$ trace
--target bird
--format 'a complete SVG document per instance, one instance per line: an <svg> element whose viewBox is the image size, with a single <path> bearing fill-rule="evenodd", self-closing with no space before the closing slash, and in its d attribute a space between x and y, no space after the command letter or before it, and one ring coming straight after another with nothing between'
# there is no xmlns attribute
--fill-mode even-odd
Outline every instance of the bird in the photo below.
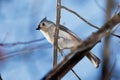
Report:
<svg viewBox="0 0 120 80"><path fill-rule="evenodd" d="M58 49L60 52L66 49L69 49L71 51L75 49L76 47L77 46L81 44L82 42L82 40L74 33L69 29L66 27L62 25L59 25L59 29L58 40ZM55 23L49 20L48 21L46 17L42 19L39 24L37 28L36 29L36 30L40 30L41 32L47 40L47 41L53 45L54 43L54 37L55 33L56 25ZM100 59L91 52L89 52L87 53L89 54L85 55L91 62L95 67L96 68L98 68L100 63Z"/></svg>

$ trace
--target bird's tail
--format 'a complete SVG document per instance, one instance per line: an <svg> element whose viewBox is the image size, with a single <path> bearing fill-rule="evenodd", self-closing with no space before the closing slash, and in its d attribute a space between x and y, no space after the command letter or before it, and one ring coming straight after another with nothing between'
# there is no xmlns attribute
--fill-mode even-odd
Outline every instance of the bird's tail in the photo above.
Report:
<svg viewBox="0 0 120 80"><path fill-rule="evenodd" d="M100 63L100 59L92 53L90 51L86 56L92 63L96 68L98 68Z"/></svg>

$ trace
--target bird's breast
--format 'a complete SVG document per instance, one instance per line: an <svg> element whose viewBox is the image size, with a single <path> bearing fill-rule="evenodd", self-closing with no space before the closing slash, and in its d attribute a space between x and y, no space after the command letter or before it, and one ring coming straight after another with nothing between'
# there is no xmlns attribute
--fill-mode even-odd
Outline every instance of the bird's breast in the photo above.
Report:
<svg viewBox="0 0 120 80"><path fill-rule="evenodd" d="M45 32L41 30L42 34L44 35L48 42L51 42L49 43L53 44L53 40L51 35L50 34Z"/></svg>

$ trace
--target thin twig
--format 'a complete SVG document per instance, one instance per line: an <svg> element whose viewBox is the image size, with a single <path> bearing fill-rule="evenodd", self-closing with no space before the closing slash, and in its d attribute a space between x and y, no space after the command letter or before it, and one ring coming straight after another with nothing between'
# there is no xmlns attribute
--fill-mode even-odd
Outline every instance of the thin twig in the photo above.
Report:
<svg viewBox="0 0 120 80"><path fill-rule="evenodd" d="M40 38L42 39L33 40L24 42L20 42L10 43L0 43L0 46L5 47L12 47L18 45L23 45L30 44L44 40L46 38Z"/></svg>
<svg viewBox="0 0 120 80"><path fill-rule="evenodd" d="M113 36L120 38L120 35L115 35L117 34L112 33Z"/></svg>
<svg viewBox="0 0 120 80"><path fill-rule="evenodd" d="M53 62L53 67L57 65L57 53L58 43L57 39L58 41L59 29L60 18L61 8L61 0L57 0L57 9L56 22L56 26L57 26L55 31L54 44L54 52L53 59L54 57ZM81 80L79 76L77 75L73 69L70 70L74 73L73 74L79 79L77 80ZM61 52L61 54L62 54L62 53Z"/></svg>
<svg viewBox="0 0 120 80"><path fill-rule="evenodd" d="M79 79L77 80L81 80L81 79L77 73L71 68L72 73ZM64 56L62 52L61 53L62 58L64 58Z"/></svg>
<svg viewBox="0 0 120 80"><path fill-rule="evenodd" d="M0 59L0 60L5 59L7 59L15 56L22 55L24 55L20 53L24 52L23 53L26 51L30 51L38 49L42 49L51 48L53 46L49 45L48 46L48 42L47 44L45 43L42 44L30 47L25 47L21 49L16 50L9 52L5 53L8 55L1 56ZM43 45L47 45L45 46L43 48ZM25 54L26 54L26 53L25 52Z"/></svg>
<svg viewBox="0 0 120 80"><path fill-rule="evenodd" d="M71 70L73 73L78 79L78 80L82 80L81 79L76 72L72 69Z"/></svg>
<svg viewBox="0 0 120 80"><path fill-rule="evenodd" d="M117 14L120 8L120 2L117 6L117 7L114 14L115 16Z"/></svg>
<svg viewBox="0 0 120 80"><path fill-rule="evenodd" d="M113 76L111 76L114 71L116 63L116 58L113 64L113 66L112 64L110 70L106 76L107 76L107 79L104 80L110 80L111 78ZM111 77L109 77L110 75ZM110 67L110 66L109 65L109 67Z"/></svg>
<svg viewBox="0 0 120 80"><path fill-rule="evenodd" d="M101 80L109 80L111 76L112 75L107 75L109 74L109 70L111 65L109 65L110 63L110 54L112 53L109 52L110 50L109 51L110 47L110 36L111 38L110 32L109 32L104 39L104 45L102 54L103 60L102 68L101 75ZM106 21L105 22L110 19L113 6L114 6L114 1L112 0L107 0L106 5L106 19L105 17Z"/></svg>
<svg viewBox="0 0 120 80"><path fill-rule="evenodd" d="M119 23L116 27L111 33L114 33L116 30L117 32L117 30L120 26L120 25ZM118 37L119 39L120 37L120 36L115 34L111 34Z"/></svg>
<svg viewBox="0 0 120 80"><path fill-rule="evenodd" d="M55 30L54 41L54 45L53 58L53 67L57 65L57 54L58 42L58 38L59 30L60 16L61 9L60 8L61 4L61 0L57 0L57 3L56 8L57 6L56 11L57 9L56 16L56 26L57 26Z"/></svg>
<svg viewBox="0 0 120 80"><path fill-rule="evenodd" d="M86 23L92 27L98 29L100 28L92 24L85 19L77 13L74 11L64 6L62 6L60 7L74 14L81 19Z"/></svg>
<svg viewBox="0 0 120 80"><path fill-rule="evenodd" d="M85 19L77 13L74 11L64 6L62 6L60 7L74 14L79 18L81 19L90 26L96 29L101 29L99 27L93 24L92 24ZM116 34L112 33L110 33L114 36L120 38L120 36Z"/></svg>

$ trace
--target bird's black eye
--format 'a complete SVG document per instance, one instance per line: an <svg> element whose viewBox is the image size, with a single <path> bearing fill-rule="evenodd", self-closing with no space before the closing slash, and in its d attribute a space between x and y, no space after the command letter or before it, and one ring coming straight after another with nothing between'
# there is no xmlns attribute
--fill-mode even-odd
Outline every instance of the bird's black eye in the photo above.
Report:
<svg viewBox="0 0 120 80"><path fill-rule="evenodd" d="M42 26L45 26L45 23L42 23Z"/></svg>

